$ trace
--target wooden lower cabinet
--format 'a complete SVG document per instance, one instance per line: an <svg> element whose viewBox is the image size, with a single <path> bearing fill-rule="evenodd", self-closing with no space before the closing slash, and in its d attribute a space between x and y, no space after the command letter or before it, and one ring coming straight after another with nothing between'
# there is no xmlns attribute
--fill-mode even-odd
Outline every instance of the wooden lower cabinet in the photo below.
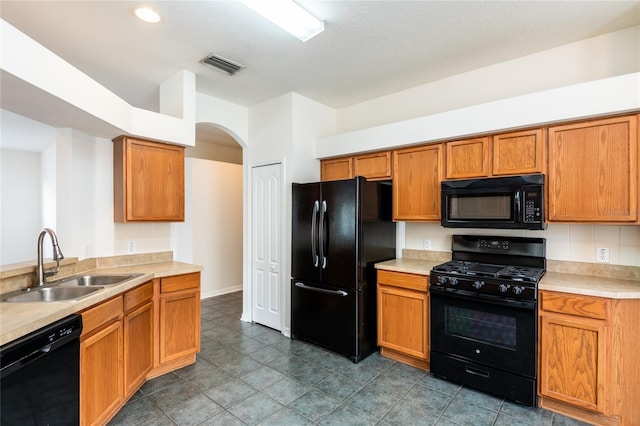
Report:
<svg viewBox="0 0 640 426"><path fill-rule="evenodd" d="M200 272L163 278L154 280L154 297L158 306L156 322L158 326L156 332L157 345L155 345L154 368L151 373L151 378L195 362L196 353L200 351Z"/></svg>
<svg viewBox="0 0 640 426"><path fill-rule="evenodd" d="M128 292L124 295L125 315L123 321L124 345L124 375L125 397L130 397L141 387L153 365L154 320L153 309L153 283L149 282Z"/></svg>
<svg viewBox="0 0 640 426"><path fill-rule="evenodd" d="M555 292L541 291L539 309L539 406L595 424L610 425L640 425L640 380L640 359L637 348L640 343L640 333L630 324L640 324L640 300L611 299Z"/></svg>
<svg viewBox="0 0 640 426"><path fill-rule="evenodd" d="M196 353L200 350L200 272L157 279L140 285L120 295L82 311L83 325L80 347L80 425L105 425L147 379L158 376L195 362Z"/></svg>
<svg viewBox="0 0 640 426"><path fill-rule="evenodd" d="M123 305L123 297L119 296L82 312L83 322L83 329L80 346L80 425L103 425L117 412L124 400L123 371L123 327L122 323Z"/></svg>
<svg viewBox="0 0 640 426"><path fill-rule="evenodd" d="M428 276L378 270L377 306L378 320L378 343L381 355L429 371L429 295L427 291Z"/></svg>

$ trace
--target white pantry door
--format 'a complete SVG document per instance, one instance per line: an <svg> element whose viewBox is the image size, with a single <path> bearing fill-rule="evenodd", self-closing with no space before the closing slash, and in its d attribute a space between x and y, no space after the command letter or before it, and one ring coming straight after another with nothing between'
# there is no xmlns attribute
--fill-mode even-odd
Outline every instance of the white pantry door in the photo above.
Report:
<svg viewBox="0 0 640 426"><path fill-rule="evenodd" d="M280 331L282 327L282 297L283 287L281 277L281 251L282 243L281 214L282 196L281 192L282 178L281 163L252 167L252 228L253 232L252 251L252 315L253 321Z"/></svg>

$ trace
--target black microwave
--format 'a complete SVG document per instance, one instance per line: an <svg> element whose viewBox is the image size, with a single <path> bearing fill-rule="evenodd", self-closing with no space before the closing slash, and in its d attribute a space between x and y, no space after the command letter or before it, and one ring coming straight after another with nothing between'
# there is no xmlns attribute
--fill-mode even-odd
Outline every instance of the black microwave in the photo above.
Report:
<svg viewBox="0 0 640 426"><path fill-rule="evenodd" d="M546 228L544 209L544 174L531 174L516 176L445 181L441 182L441 223L443 227L458 228L524 229L533 230L542 230Z"/></svg>

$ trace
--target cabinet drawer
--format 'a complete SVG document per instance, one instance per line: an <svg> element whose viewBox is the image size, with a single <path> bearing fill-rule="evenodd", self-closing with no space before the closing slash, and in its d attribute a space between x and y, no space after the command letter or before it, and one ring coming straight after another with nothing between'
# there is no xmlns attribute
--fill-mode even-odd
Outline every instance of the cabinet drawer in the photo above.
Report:
<svg viewBox="0 0 640 426"><path fill-rule="evenodd" d="M140 305L152 299L153 297L153 282L147 282L125 293L124 298L124 311L128 313L130 311Z"/></svg>
<svg viewBox="0 0 640 426"><path fill-rule="evenodd" d="M118 296L81 312L83 324L83 329L82 336L86 336L102 326L121 317L123 313L123 296Z"/></svg>
<svg viewBox="0 0 640 426"><path fill-rule="evenodd" d="M428 276L421 275L387 271L383 270L378 270L378 284L393 286L426 292L428 287Z"/></svg>
<svg viewBox="0 0 640 426"><path fill-rule="evenodd" d="M540 305L542 310L546 311L572 315L583 317L606 320L609 315L610 303L609 299L595 297L553 292L546 292L544 291L540 293L541 304Z"/></svg>
<svg viewBox="0 0 640 426"><path fill-rule="evenodd" d="M181 275L163 278L161 280L161 294L178 291L190 289L198 289L200 285L200 273L199 272L195 273Z"/></svg>

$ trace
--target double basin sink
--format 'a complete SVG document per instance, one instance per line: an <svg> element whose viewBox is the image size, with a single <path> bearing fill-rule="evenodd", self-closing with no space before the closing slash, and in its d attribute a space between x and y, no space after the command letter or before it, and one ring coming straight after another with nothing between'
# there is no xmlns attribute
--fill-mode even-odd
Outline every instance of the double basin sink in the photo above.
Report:
<svg viewBox="0 0 640 426"><path fill-rule="evenodd" d="M143 275L141 272L134 274L111 274L107 275L93 274L85 274L73 276L50 282L41 287L32 287L16 291L2 295L1 302L42 302L73 301L89 295L106 287L115 285Z"/></svg>

